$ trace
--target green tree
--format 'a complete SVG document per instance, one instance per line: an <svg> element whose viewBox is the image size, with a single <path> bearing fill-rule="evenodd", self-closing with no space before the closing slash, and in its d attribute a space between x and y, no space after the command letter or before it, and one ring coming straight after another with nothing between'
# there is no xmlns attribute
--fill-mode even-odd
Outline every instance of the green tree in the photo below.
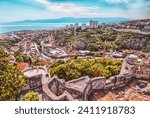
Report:
<svg viewBox="0 0 150 118"><path fill-rule="evenodd" d="M39 94L36 92L29 92L27 93L23 96L22 101L39 101Z"/></svg>
<svg viewBox="0 0 150 118"><path fill-rule="evenodd" d="M26 55L24 55L19 52L15 52L14 56L15 56L17 62L24 62L28 63L30 60L29 59L31 58Z"/></svg>
<svg viewBox="0 0 150 118"><path fill-rule="evenodd" d="M19 96L21 88L26 85L27 81L26 82L26 78L23 74L17 67L16 65L10 64L9 63L7 59L7 55L1 47L0 50L0 66L1 64L0 69L0 100L4 101L7 100L17 100L18 95Z"/></svg>
<svg viewBox="0 0 150 118"><path fill-rule="evenodd" d="M63 79L67 81L79 78L79 77L86 76L92 77L105 76L103 77L110 78L108 77L113 76L119 74L121 68L122 62L123 61L117 60L113 60L105 58L105 59L86 60L77 60L63 61L62 65L61 63L58 64L57 62L56 64L54 63L55 66L51 66L50 72L51 76L53 76L55 75L62 79Z"/></svg>
<svg viewBox="0 0 150 118"><path fill-rule="evenodd" d="M44 66L43 62L37 59L37 61L36 59L33 63L34 66Z"/></svg>

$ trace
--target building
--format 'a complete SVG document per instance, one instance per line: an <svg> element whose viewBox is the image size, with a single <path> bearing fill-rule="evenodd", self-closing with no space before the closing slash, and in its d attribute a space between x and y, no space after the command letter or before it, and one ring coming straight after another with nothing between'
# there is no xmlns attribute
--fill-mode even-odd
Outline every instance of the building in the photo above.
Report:
<svg viewBox="0 0 150 118"><path fill-rule="evenodd" d="M89 22L90 28L96 29L97 27L98 29L98 21L96 21L90 20L90 24Z"/></svg>
<svg viewBox="0 0 150 118"><path fill-rule="evenodd" d="M86 24L82 24L81 27L82 30L85 30L87 28Z"/></svg>
<svg viewBox="0 0 150 118"><path fill-rule="evenodd" d="M91 28L95 27L93 25L93 21L91 19L89 24L90 28Z"/></svg>
<svg viewBox="0 0 150 118"><path fill-rule="evenodd" d="M76 30L79 26L79 24L77 23L75 23L74 27Z"/></svg>
<svg viewBox="0 0 150 118"><path fill-rule="evenodd" d="M94 29L98 28L98 21L94 21L93 23L94 25Z"/></svg>
<svg viewBox="0 0 150 118"><path fill-rule="evenodd" d="M65 29L69 29L69 25L67 25L66 24Z"/></svg>
<svg viewBox="0 0 150 118"><path fill-rule="evenodd" d="M146 32L150 32L150 26L145 26L143 30Z"/></svg>
<svg viewBox="0 0 150 118"><path fill-rule="evenodd" d="M70 29L73 29L74 27L74 25L72 24L70 24Z"/></svg>
<svg viewBox="0 0 150 118"><path fill-rule="evenodd" d="M41 94L43 90L42 87L42 86L48 82L50 78L50 76L48 72L46 67L44 66L38 66L36 67L32 67L34 68L30 67L26 68L23 70L22 71L27 78L28 78L28 82L27 86L23 87L21 91L21 96L25 95L27 92L32 91L39 92L37 93Z"/></svg>

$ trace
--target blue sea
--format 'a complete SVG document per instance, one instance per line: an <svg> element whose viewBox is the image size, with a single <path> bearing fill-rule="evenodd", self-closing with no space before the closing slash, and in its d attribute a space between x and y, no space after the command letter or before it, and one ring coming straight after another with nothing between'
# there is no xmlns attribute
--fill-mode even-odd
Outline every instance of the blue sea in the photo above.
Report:
<svg viewBox="0 0 150 118"><path fill-rule="evenodd" d="M0 33L4 33L16 31L27 30L46 30L57 29L63 27L64 27L68 24L71 24L69 23L35 23L33 24L15 24L17 25L13 24L13 25L0 24Z"/></svg>

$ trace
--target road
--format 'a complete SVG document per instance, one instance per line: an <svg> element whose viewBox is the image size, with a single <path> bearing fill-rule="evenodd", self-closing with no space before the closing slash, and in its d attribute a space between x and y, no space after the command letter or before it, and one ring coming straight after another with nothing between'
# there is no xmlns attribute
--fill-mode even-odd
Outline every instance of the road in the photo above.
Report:
<svg viewBox="0 0 150 118"><path fill-rule="evenodd" d="M51 60L51 58L47 56L40 52L38 48L36 43L34 43L35 48L39 55L45 59L47 59Z"/></svg>
<svg viewBox="0 0 150 118"><path fill-rule="evenodd" d="M145 32L140 30L134 29L115 29L114 27L114 30L122 32L130 32L142 34L146 35L150 34L150 32Z"/></svg>

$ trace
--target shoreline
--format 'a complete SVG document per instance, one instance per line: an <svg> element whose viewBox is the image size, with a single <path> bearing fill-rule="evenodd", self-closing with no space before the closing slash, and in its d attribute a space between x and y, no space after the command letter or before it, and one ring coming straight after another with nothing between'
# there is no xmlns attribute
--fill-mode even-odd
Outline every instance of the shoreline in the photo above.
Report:
<svg viewBox="0 0 150 118"><path fill-rule="evenodd" d="M0 25L0 34L4 34L16 32L27 31L37 31L52 30L57 30L61 28L63 28L67 25L72 24L70 23L36 23L34 24L19 24L15 25L9 24L11 25L7 24L9 25L3 24L5 25L1 24Z"/></svg>

